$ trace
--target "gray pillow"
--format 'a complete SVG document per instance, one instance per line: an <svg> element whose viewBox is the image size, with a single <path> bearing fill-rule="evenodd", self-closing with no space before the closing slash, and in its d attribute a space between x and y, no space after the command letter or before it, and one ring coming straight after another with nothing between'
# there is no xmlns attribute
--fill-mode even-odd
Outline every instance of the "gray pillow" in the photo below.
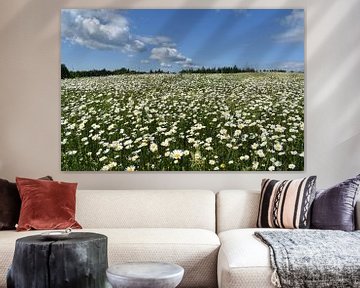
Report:
<svg viewBox="0 0 360 288"><path fill-rule="evenodd" d="M355 204L357 195L359 190L360 180L360 174L354 178L348 179L334 186L327 189L317 191L312 207L311 222L311 228L318 229L353 231L355 228Z"/></svg>

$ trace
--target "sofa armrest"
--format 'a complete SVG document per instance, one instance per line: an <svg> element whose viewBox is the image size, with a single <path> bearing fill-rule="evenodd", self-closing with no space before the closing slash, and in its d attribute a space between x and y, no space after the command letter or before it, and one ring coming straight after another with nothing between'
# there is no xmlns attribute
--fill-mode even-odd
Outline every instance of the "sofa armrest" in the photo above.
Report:
<svg viewBox="0 0 360 288"><path fill-rule="evenodd" d="M355 228L356 230L360 230L360 199L358 199L356 203L355 212Z"/></svg>

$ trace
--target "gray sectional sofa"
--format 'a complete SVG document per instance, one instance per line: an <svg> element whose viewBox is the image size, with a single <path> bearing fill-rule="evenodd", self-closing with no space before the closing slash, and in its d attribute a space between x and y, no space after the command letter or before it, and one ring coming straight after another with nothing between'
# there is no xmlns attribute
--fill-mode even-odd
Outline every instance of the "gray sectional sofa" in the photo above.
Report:
<svg viewBox="0 0 360 288"><path fill-rule="evenodd" d="M253 236L253 232L260 229L255 228L260 195L257 191L227 190L216 193L206 190L78 190L76 218L84 229L79 231L89 231L103 234L108 237L108 253L109 265L122 262L145 261L162 261L175 263L184 267L185 271L184 277L179 287L208 287L232 288L241 287L273 287L270 280L271 274L269 252L268 247ZM0 288L6 287L6 277L7 269L11 265L16 239L25 236L37 234L45 231L30 231L26 232L6 231L0 231ZM356 215L360 216L360 210Z"/></svg>

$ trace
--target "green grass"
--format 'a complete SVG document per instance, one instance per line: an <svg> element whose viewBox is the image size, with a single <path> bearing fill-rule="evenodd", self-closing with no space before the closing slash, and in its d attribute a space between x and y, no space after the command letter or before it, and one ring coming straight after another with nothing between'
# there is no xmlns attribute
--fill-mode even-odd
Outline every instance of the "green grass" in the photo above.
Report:
<svg viewBox="0 0 360 288"><path fill-rule="evenodd" d="M73 171L125 170L160 171L202 171L225 170L244 171L267 170L304 170L304 73L240 73L238 74L186 74L126 75L62 80L61 91L61 160L62 170Z"/></svg>

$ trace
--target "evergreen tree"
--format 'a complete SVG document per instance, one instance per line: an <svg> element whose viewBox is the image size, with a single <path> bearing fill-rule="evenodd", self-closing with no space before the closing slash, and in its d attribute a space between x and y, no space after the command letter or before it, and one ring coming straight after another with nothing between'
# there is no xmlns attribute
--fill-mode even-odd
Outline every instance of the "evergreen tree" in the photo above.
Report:
<svg viewBox="0 0 360 288"><path fill-rule="evenodd" d="M61 79L70 78L71 78L71 76L70 72L66 66L65 64L61 64Z"/></svg>

